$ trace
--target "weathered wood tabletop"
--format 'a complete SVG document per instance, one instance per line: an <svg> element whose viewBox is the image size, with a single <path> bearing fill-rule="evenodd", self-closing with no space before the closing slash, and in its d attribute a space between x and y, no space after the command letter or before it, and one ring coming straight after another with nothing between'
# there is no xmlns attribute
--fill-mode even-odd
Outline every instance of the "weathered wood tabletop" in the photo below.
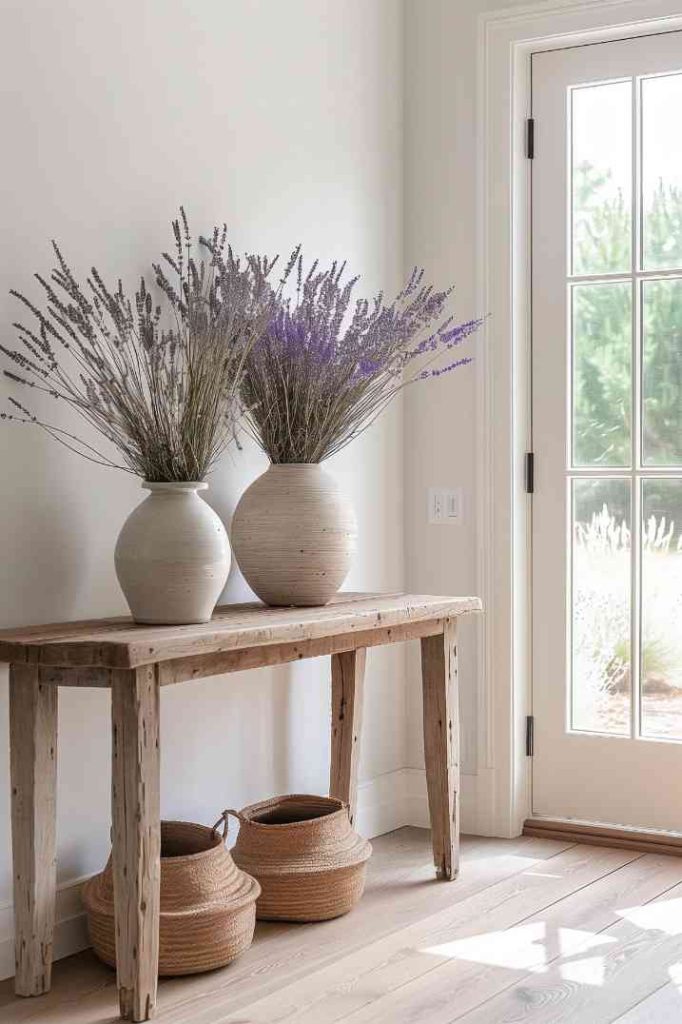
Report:
<svg viewBox="0 0 682 1024"><path fill-rule="evenodd" d="M341 594L328 606L312 608L267 608L258 604L220 606L209 623L183 626L145 626L122 617L0 630L0 661L10 662L10 727L16 964L16 993L37 996L50 988L55 901L57 710L58 686L104 686L112 690L112 822L118 985L121 1017L141 1022L152 1015L156 999L159 929L160 832L159 781L159 698L162 685L328 654L332 655L332 720L330 793L347 801L354 820L366 648L413 639L421 640L425 758L434 859L439 878L454 879L458 869L459 801L457 662L457 617L482 610L479 599L404 595Z"/></svg>

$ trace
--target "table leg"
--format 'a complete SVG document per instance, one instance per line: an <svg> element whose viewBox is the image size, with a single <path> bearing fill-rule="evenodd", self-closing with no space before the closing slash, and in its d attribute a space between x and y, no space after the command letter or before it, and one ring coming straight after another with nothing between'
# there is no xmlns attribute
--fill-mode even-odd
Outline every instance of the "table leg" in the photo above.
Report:
<svg viewBox="0 0 682 1024"><path fill-rule="evenodd" d="M152 1016L156 1001L158 966L160 877L159 744L159 688L156 667L152 664L138 669L112 672L112 757L113 872L116 931L117 977L121 1018L144 1022Z"/></svg>
<svg viewBox="0 0 682 1024"><path fill-rule="evenodd" d="M348 803L351 825L355 824L357 808L357 787L362 717L364 678L366 659L366 649L362 649L332 655L332 727L331 742L330 795Z"/></svg>
<svg viewBox="0 0 682 1024"><path fill-rule="evenodd" d="M421 643L423 698L423 720L426 775L431 825L434 862L438 877L448 880L457 877L459 866L459 741L456 630L456 620L447 620L443 634L422 638Z"/></svg>
<svg viewBox="0 0 682 1024"><path fill-rule="evenodd" d="M16 995L29 996L42 994L50 989L56 888L56 782L58 686L41 684L37 665L10 665L10 763L15 932Z"/></svg>

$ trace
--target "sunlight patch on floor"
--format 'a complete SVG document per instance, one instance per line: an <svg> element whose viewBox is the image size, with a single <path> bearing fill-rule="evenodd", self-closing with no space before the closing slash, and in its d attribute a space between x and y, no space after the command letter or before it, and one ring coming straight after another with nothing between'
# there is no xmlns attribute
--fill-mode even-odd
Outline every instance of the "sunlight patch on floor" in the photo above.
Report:
<svg viewBox="0 0 682 1024"><path fill-rule="evenodd" d="M532 877L547 878L558 879L562 877L559 873L555 873L536 871L524 871L524 877L530 876Z"/></svg>
<svg viewBox="0 0 682 1024"><path fill-rule="evenodd" d="M671 965L668 969L670 980L680 996L682 996L682 962Z"/></svg>
<svg viewBox="0 0 682 1024"><path fill-rule="evenodd" d="M616 939L592 932L560 927L549 931L545 922L535 922L504 930L485 933L425 948L421 952L447 959L456 959L516 970L520 969L535 972L543 972L549 963L555 959L570 956L615 943ZM603 966L600 972L595 965L594 958L570 964L571 976L566 975L567 980L579 980L586 984L601 984L603 979ZM598 976L600 981L589 980ZM578 963L585 965L579 969Z"/></svg>
<svg viewBox="0 0 682 1024"><path fill-rule="evenodd" d="M682 934L682 897L668 900L660 900L644 905L616 911L618 916L627 920L645 930L657 930L673 936Z"/></svg>
<svg viewBox="0 0 682 1024"><path fill-rule="evenodd" d="M588 957L559 965L559 972L562 979L576 984L599 987L605 984L605 961L603 957Z"/></svg>
<svg viewBox="0 0 682 1024"><path fill-rule="evenodd" d="M585 986L603 986L606 980L606 961L604 956L591 955L595 949L611 946L618 941L616 937L584 930L550 926L541 920L503 930L484 933L420 949L419 952L447 960L459 960L532 973L545 973L551 964L555 966L563 980ZM672 898L614 911L616 916L645 931L656 931L672 936L682 935L682 898ZM682 962L669 967L670 978L682 996Z"/></svg>

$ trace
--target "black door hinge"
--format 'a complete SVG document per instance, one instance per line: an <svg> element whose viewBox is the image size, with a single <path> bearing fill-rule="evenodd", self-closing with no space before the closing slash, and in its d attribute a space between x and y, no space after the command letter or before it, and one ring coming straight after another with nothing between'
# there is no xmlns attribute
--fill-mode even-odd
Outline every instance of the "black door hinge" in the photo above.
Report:
<svg viewBox="0 0 682 1024"><path fill-rule="evenodd" d="M534 452L530 451L525 453L524 470L524 480L525 492L528 494L534 494L535 465L534 460Z"/></svg>
<svg viewBox="0 0 682 1024"><path fill-rule="evenodd" d="M526 157L533 160L535 152L535 122L534 118L527 118L525 125L525 141Z"/></svg>
<svg viewBox="0 0 682 1024"><path fill-rule="evenodd" d="M531 757L534 755L534 718L532 715L526 717L526 756Z"/></svg>

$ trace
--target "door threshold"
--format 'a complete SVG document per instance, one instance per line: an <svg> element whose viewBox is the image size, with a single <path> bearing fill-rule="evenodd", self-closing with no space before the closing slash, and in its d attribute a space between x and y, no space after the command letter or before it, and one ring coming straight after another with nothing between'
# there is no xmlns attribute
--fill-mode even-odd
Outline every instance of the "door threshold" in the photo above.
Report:
<svg viewBox="0 0 682 1024"><path fill-rule="evenodd" d="M525 820L522 834L525 836L626 849L647 853L655 853L682 857L682 833L594 823L571 819L563 819L544 817L532 817Z"/></svg>

